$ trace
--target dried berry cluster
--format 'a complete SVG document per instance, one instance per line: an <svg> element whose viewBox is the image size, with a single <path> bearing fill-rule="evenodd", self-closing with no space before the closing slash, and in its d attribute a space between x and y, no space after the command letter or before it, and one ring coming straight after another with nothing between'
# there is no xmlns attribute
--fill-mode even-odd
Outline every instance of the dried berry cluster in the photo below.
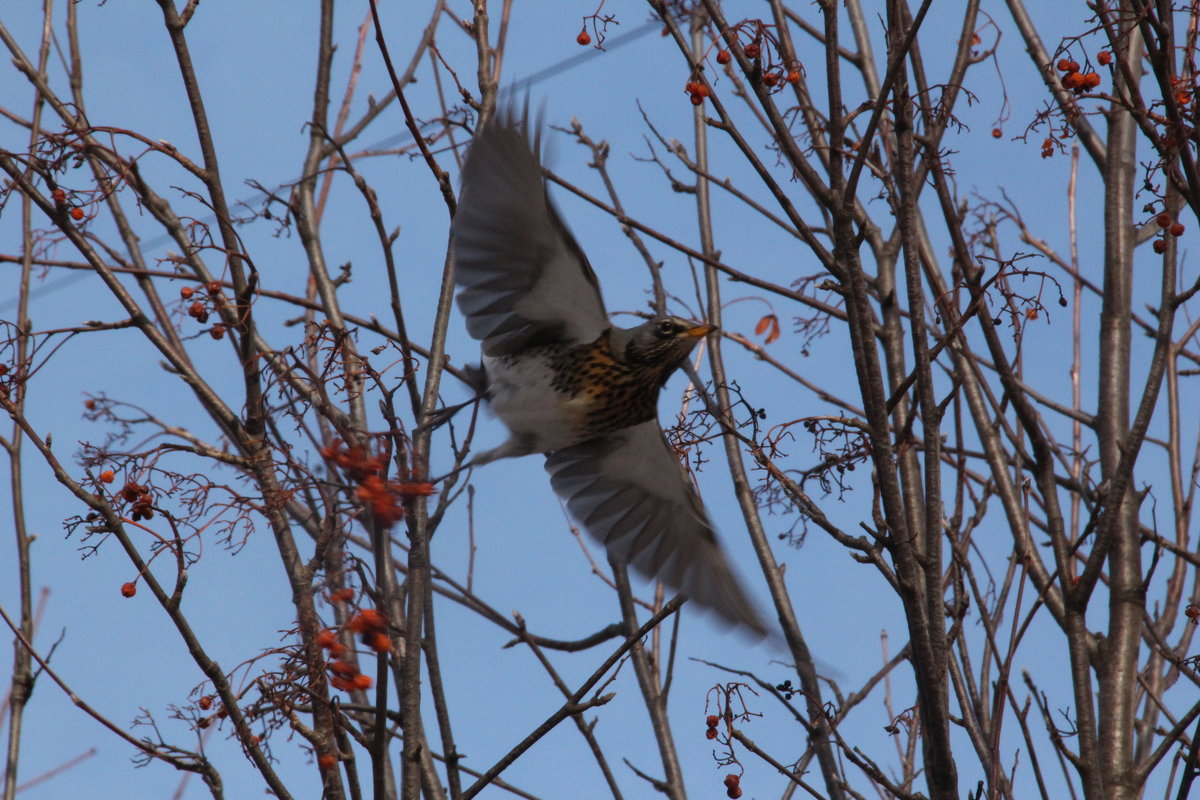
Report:
<svg viewBox="0 0 1200 800"><path fill-rule="evenodd" d="M740 798L742 795L742 791L740 788L740 776L735 773L728 773L725 777L723 782L726 788L726 793L729 798Z"/></svg>
<svg viewBox="0 0 1200 800"><path fill-rule="evenodd" d="M117 494L118 499L131 504L130 515L135 522L145 519L150 519L154 516L153 499L149 492L149 487L140 485L130 479ZM106 471L100 475L102 481L106 474L111 475L111 471Z"/></svg>
<svg viewBox="0 0 1200 800"><path fill-rule="evenodd" d="M370 688L373 682L370 677L361 673L357 665L343 658L347 649L333 630L325 629L318 634L315 641L318 645L328 652L330 660L327 668L331 674L330 683L336 689L345 691L362 690ZM392 644L388 631L388 623L386 617L375 608L362 608L346 623L346 630L358 634L363 644L378 653L390 652Z"/></svg>
<svg viewBox="0 0 1200 800"><path fill-rule="evenodd" d="M348 447L338 438L321 449L321 455L339 466L357 485L355 492L356 497L369 507L376 521L385 526L395 525L405 514L404 501L410 497L432 495L435 490L430 482L399 482L387 480L383 476L387 462L382 455L369 453L365 447L358 445Z"/></svg>
<svg viewBox="0 0 1200 800"><path fill-rule="evenodd" d="M207 322L210 312L225 304L225 300L220 282L214 280L205 284L204 289L209 300L193 299L196 295L196 288L189 286L185 286L180 289L180 295L183 301L193 300L188 307L187 314L202 324ZM222 339L226 331L223 324L217 323L208 331L213 339Z"/></svg>

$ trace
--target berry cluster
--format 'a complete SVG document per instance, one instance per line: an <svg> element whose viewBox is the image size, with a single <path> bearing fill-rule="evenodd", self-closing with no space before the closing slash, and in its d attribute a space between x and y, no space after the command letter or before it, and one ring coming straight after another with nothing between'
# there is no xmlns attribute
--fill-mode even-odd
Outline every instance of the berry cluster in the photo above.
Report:
<svg viewBox="0 0 1200 800"><path fill-rule="evenodd" d="M323 457L338 464L357 485L355 492L356 497L369 507L374 518L382 525L391 527L405 515L404 501L411 497L432 495L435 490L430 482L398 482L388 480L382 477L387 463L382 455L369 453L365 447L358 445L348 447L339 439L335 439L319 451Z"/></svg>
<svg viewBox="0 0 1200 800"><path fill-rule="evenodd" d="M742 791L740 788L740 776L735 773L728 773L725 777L723 782L726 788L726 793L729 798L740 798L742 795Z"/></svg>
<svg viewBox="0 0 1200 800"><path fill-rule="evenodd" d="M1165 236L1155 239L1152 246L1155 253L1163 254L1167 248L1166 235L1177 237L1181 236L1185 231L1185 226L1179 222L1168 212L1162 212L1157 215L1155 219L1156 224L1163 232Z"/></svg>
<svg viewBox="0 0 1200 800"><path fill-rule="evenodd" d="M706 724L707 728L706 733L706 739L713 740L717 738L718 734L717 728L719 723L719 716L709 714L706 719Z"/></svg>
<svg viewBox="0 0 1200 800"><path fill-rule="evenodd" d="M1059 71L1064 72L1061 81L1063 88L1073 91L1077 96L1094 89L1100 85L1101 79L1099 74L1095 72L1081 73L1078 62L1064 58L1058 61L1056 65Z"/></svg>
<svg viewBox="0 0 1200 800"><path fill-rule="evenodd" d="M698 80L694 79L689 81L685 84L684 90L690 97L691 104L698 106L702 104L706 98L711 95L711 91L708 85Z"/></svg>
<svg viewBox="0 0 1200 800"><path fill-rule="evenodd" d="M55 203L57 208L61 210L67 210L69 207L69 213L71 219L77 222L83 220L85 213L82 207L76 206L69 206L68 199L66 191L60 188L55 188L52 193L51 196Z"/></svg>
<svg viewBox="0 0 1200 800"><path fill-rule="evenodd" d="M329 660L328 669L331 674L330 683L336 689L345 691L366 690L372 686L373 680L360 672L357 665L343 658L347 649L333 630L325 629L316 635L316 644L328 652ZM362 608L346 623L346 630L359 634L361 641L377 653L385 653L391 651L392 643L388 633L388 623L386 617L375 608Z"/></svg>
<svg viewBox="0 0 1200 800"><path fill-rule="evenodd" d="M130 511L130 515L135 522L145 519L150 519L154 516L153 500L148 487L140 485L130 479L117 494L118 499L132 504ZM106 471L100 475L102 480L109 471Z"/></svg>
<svg viewBox="0 0 1200 800"><path fill-rule="evenodd" d="M187 314L202 324L206 323L209 317L210 309L214 310L225 303L220 282L214 280L205 284L204 289L208 297L207 302L203 299L193 299L196 295L196 288L189 286L185 286L180 289L180 296L183 301L193 300L188 307ZM215 324L209 333L215 340L224 337L225 329L223 324Z"/></svg>

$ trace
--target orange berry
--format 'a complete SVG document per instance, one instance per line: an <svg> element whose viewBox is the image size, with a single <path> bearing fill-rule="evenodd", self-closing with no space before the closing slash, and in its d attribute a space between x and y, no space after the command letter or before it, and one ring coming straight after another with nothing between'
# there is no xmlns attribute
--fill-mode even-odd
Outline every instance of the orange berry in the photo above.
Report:
<svg viewBox="0 0 1200 800"><path fill-rule="evenodd" d="M52 191L52 197L54 201L58 204L62 204L66 199L66 193L63 189L59 188Z"/></svg>
<svg viewBox="0 0 1200 800"><path fill-rule="evenodd" d="M1161 212L1156 216L1155 221L1159 228L1165 228L1163 229L1170 227L1174 220L1171 214L1167 212Z"/></svg>
<svg viewBox="0 0 1200 800"><path fill-rule="evenodd" d="M707 727L712 728L716 728L719 723L719 717L716 715L708 715L706 718L706 723Z"/></svg>
<svg viewBox="0 0 1200 800"><path fill-rule="evenodd" d="M383 633L375 633L370 635L366 643L374 650L378 653L389 652L391 649L392 643L389 637Z"/></svg>
<svg viewBox="0 0 1200 800"><path fill-rule="evenodd" d="M730 54L728 50L723 49L718 51L716 58L718 64L724 65L729 63L730 59Z"/></svg>
<svg viewBox="0 0 1200 800"><path fill-rule="evenodd" d="M96 403L94 399L88 398L84 403L85 409L90 411L96 409Z"/></svg>
<svg viewBox="0 0 1200 800"><path fill-rule="evenodd" d="M358 674L360 670L353 664L342 660L338 660L329 664L329 670L336 676L349 679Z"/></svg>
<svg viewBox="0 0 1200 800"><path fill-rule="evenodd" d="M591 38L586 29L582 29L576 38L576 42L581 46L588 46L591 42Z"/></svg>
<svg viewBox="0 0 1200 800"><path fill-rule="evenodd" d="M1177 237L1182 235L1185 231L1185 227L1182 223L1176 222L1170 227L1169 231L1171 235Z"/></svg>
<svg viewBox="0 0 1200 800"><path fill-rule="evenodd" d="M700 84L694 80L689 80L685 85L684 89L685 93L692 94L696 94L699 90Z"/></svg>
<svg viewBox="0 0 1200 800"><path fill-rule="evenodd" d="M716 739L718 735L716 728L709 728L706 732L706 739L711 740Z"/></svg>
<svg viewBox="0 0 1200 800"><path fill-rule="evenodd" d="M1160 238L1154 240L1152 247L1155 253L1161 254L1165 252L1167 248L1166 240Z"/></svg>
<svg viewBox="0 0 1200 800"><path fill-rule="evenodd" d="M1059 71L1067 72L1071 69L1069 65L1072 63L1068 59L1064 58L1057 62L1056 66Z"/></svg>
<svg viewBox="0 0 1200 800"><path fill-rule="evenodd" d="M1070 90L1081 89L1084 84L1084 76L1077 72L1069 72L1063 76L1061 83L1063 87Z"/></svg>
<svg viewBox="0 0 1200 800"><path fill-rule="evenodd" d="M786 77L786 81L791 84L795 84L799 82L800 76L800 72L796 69L791 69L788 73Z"/></svg>
<svg viewBox="0 0 1200 800"><path fill-rule="evenodd" d="M1083 75L1083 87L1086 89L1093 89L1099 86L1102 80L1097 72L1091 72Z"/></svg>
<svg viewBox="0 0 1200 800"><path fill-rule="evenodd" d="M221 324L215 324L209 331L211 337L215 340L219 340L223 338L225 334L225 327Z"/></svg>
<svg viewBox="0 0 1200 800"><path fill-rule="evenodd" d="M315 643L319 646L326 649L330 648L338 642L336 635L333 631L327 629L319 632L315 638Z"/></svg>
<svg viewBox="0 0 1200 800"><path fill-rule="evenodd" d="M99 478L100 481L107 484L114 482L115 475L112 470L105 470L100 473Z"/></svg>
<svg viewBox="0 0 1200 800"><path fill-rule="evenodd" d="M354 675L351 681L355 689L364 690L369 689L373 683L373 679L367 675L361 674Z"/></svg>
<svg viewBox="0 0 1200 800"><path fill-rule="evenodd" d="M1080 65L1075 60L1069 60L1067 63L1066 71L1071 72L1076 72L1080 69Z"/></svg>
<svg viewBox="0 0 1200 800"><path fill-rule="evenodd" d="M733 773L725 775L723 782L726 787L738 786L740 783L740 775Z"/></svg>
<svg viewBox="0 0 1200 800"><path fill-rule="evenodd" d="M1097 55L1097 62L1102 66L1106 66L1112 62L1112 54L1106 50L1102 50Z"/></svg>
<svg viewBox="0 0 1200 800"><path fill-rule="evenodd" d="M351 588L343 588L336 590L330 594L330 600L333 602L347 602L353 600L355 596L355 591Z"/></svg>
<svg viewBox="0 0 1200 800"><path fill-rule="evenodd" d="M758 57L761 51L761 47L756 43L749 43L743 49L747 58L754 59Z"/></svg>
<svg viewBox="0 0 1200 800"><path fill-rule="evenodd" d="M214 295L219 294L221 290L221 282L213 280L205 284L205 289L209 295Z"/></svg>
<svg viewBox="0 0 1200 800"><path fill-rule="evenodd" d="M82 220L84 216L84 212L82 208L78 207L71 208L70 214L73 219L77 221Z"/></svg>
<svg viewBox="0 0 1200 800"><path fill-rule="evenodd" d="M185 300L190 299L194 295L195 291L193 287L189 286L185 286L180 289L180 294L181 298Z"/></svg>
<svg viewBox="0 0 1200 800"><path fill-rule="evenodd" d="M703 104L704 100L702 96L698 94L690 94L690 102L695 106L699 106Z"/></svg>
<svg viewBox="0 0 1200 800"><path fill-rule="evenodd" d="M131 598L136 594L137 590L136 584L132 582L127 582L122 585L120 591L121 595L126 598Z"/></svg>
<svg viewBox="0 0 1200 800"><path fill-rule="evenodd" d="M202 710L207 710L211 708L212 704L212 700L211 696L202 696L198 701L198 707Z"/></svg>
<svg viewBox="0 0 1200 800"><path fill-rule="evenodd" d="M317 759L317 764L320 770L325 771L333 768L337 763L337 759L334 755L328 754L322 754Z"/></svg>
<svg viewBox="0 0 1200 800"><path fill-rule="evenodd" d="M763 81L766 86L771 87L776 86L779 81L779 75L774 72L769 72L763 75Z"/></svg>
<svg viewBox="0 0 1200 800"><path fill-rule="evenodd" d="M1002 130L999 128L994 128L991 133L992 137L998 139L1002 137Z"/></svg>

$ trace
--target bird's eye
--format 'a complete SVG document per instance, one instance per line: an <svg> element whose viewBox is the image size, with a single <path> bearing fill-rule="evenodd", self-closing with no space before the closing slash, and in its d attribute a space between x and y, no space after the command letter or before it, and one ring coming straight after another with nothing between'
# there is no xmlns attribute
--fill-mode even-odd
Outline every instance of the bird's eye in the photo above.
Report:
<svg viewBox="0 0 1200 800"><path fill-rule="evenodd" d="M664 320L659 323L657 329L659 335L665 337L673 335L676 331L676 328L674 322L670 320Z"/></svg>

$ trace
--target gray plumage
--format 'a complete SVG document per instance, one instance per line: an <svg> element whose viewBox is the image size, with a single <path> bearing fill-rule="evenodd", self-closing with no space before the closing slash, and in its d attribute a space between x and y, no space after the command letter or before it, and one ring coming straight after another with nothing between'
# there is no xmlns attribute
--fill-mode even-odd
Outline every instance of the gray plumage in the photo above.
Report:
<svg viewBox="0 0 1200 800"><path fill-rule="evenodd" d="M507 442L474 458L472 464L543 451L553 487L588 533L605 544L611 557L665 583L734 624L762 636L766 631L757 611L732 572L692 482L667 443L657 422L656 401L660 389L710 327L671 317L657 318L630 329L615 328L608 319L595 273L551 203L540 169L538 139L530 139L529 121L505 109L477 131L464 165L460 201L451 229L458 300L470 334L482 343L486 399L511 432Z"/></svg>

